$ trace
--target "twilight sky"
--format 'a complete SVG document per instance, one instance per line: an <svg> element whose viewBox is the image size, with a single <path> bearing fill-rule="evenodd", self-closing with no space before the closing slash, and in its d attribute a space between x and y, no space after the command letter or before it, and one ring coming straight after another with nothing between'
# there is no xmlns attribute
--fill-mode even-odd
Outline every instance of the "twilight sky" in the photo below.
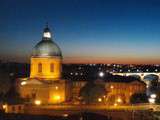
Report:
<svg viewBox="0 0 160 120"><path fill-rule="evenodd" d="M63 53L65 63L98 63L121 63L156 64L160 64L160 0L1 0L0 3L0 59L4 60L25 62L29 62L29 58L32 50L35 45L40 41L42 36L42 32L46 22L48 22L50 27L52 31L55 42L59 45Z"/></svg>

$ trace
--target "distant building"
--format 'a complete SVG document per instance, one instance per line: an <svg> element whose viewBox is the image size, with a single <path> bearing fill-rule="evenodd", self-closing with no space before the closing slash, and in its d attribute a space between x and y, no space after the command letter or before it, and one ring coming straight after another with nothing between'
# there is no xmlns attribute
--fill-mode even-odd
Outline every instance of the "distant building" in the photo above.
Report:
<svg viewBox="0 0 160 120"><path fill-rule="evenodd" d="M106 83L106 89L108 93L107 94L107 103L112 104L116 103L123 104L128 104L130 103L130 99L133 94L140 93L145 93L146 89L146 85L145 83L141 81L135 80L136 81L126 82L110 82Z"/></svg>

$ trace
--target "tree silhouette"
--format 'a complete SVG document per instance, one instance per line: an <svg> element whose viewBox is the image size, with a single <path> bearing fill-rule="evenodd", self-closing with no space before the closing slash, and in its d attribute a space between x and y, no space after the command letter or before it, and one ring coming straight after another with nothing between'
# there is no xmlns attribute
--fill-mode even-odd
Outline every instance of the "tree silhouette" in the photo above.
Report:
<svg viewBox="0 0 160 120"><path fill-rule="evenodd" d="M134 104L137 103L147 103L148 102L148 98L146 94L147 93L136 93L132 95L130 99L130 102Z"/></svg>
<svg viewBox="0 0 160 120"><path fill-rule="evenodd" d="M3 102L10 104L18 104L23 102L24 101L20 96L18 92L16 90L16 85L15 87L16 81L16 80L14 76L15 75L11 75L10 77L10 81L11 85L9 89L6 93L3 98Z"/></svg>

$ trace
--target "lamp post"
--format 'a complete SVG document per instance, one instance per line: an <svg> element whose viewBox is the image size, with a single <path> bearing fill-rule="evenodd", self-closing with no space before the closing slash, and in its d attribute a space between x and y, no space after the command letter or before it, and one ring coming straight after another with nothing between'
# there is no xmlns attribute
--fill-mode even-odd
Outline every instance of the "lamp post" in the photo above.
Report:
<svg viewBox="0 0 160 120"><path fill-rule="evenodd" d="M155 94L151 94L149 99L148 100L150 104L150 108L153 108L154 110L153 106L154 108L153 104L155 104L157 95Z"/></svg>
<svg viewBox="0 0 160 120"><path fill-rule="evenodd" d="M156 94L151 94L149 100L148 98L149 102L149 103L154 104L157 96Z"/></svg>
<svg viewBox="0 0 160 120"><path fill-rule="evenodd" d="M36 100L34 101L35 105L41 105L41 101L40 100Z"/></svg>

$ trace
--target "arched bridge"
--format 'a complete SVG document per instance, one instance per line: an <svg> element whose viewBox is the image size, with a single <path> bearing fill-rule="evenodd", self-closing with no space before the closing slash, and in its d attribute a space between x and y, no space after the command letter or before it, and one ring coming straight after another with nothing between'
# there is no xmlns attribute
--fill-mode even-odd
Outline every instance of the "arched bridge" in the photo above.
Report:
<svg viewBox="0 0 160 120"><path fill-rule="evenodd" d="M146 76L153 75L157 76L159 82L160 80L160 72L130 72L118 73L114 73L113 71L112 75L116 75L125 76L139 76L142 81L144 81L144 79Z"/></svg>

